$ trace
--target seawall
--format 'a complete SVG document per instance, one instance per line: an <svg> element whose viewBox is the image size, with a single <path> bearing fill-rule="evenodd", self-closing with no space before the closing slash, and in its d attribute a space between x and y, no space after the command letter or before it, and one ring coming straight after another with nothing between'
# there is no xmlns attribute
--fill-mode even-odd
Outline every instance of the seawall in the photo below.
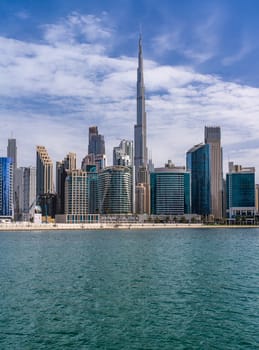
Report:
<svg viewBox="0 0 259 350"><path fill-rule="evenodd" d="M185 224L179 223L121 223L97 223L85 224L87 223L79 224L61 224L45 223L39 224L20 222L15 223L0 223L0 231L35 231L58 230L106 230L115 229L119 230L142 229L182 229L190 228L192 229L197 228L201 229L226 228L259 228L259 225L213 225L197 224L189 223Z"/></svg>

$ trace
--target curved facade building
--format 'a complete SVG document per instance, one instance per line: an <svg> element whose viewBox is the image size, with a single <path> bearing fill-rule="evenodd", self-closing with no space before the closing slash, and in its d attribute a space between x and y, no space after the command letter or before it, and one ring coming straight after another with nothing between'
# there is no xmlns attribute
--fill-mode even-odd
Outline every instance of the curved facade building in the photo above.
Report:
<svg viewBox="0 0 259 350"><path fill-rule="evenodd" d="M98 182L98 187L99 209L101 214L132 214L132 168L124 166L112 166L104 169L99 173Z"/></svg>

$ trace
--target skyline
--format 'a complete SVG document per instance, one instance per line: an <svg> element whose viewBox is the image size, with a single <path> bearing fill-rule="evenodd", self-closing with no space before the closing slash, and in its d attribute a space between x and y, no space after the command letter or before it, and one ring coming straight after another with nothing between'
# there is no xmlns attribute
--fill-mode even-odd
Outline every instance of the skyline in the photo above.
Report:
<svg viewBox="0 0 259 350"><path fill-rule="evenodd" d="M147 144L156 167L162 166L169 158L177 165L185 165L185 154L193 145L203 142L204 126L217 125L221 127L225 172L229 161L258 169L259 143L259 126L256 122L259 114L259 84L255 73L259 68L257 53L259 49L256 39L259 28L255 9L259 6L254 0L247 7L239 1L213 1L208 5L201 1L185 1L182 5L163 1L159 9L155 8L155 1L122 1L123 6L116 6L117 2L97 1L97 5L85 4L78 0L70 4L66 1L48 1L44 4L33 4L29 1L13 1L11 5L4 0L0 6L1 12L0 40L1 44L0 67L0 126L3 131L0 136L0 148L2 156L6 154L7 139L14 136L17 140L19 166L35 165L36 145L45 145L53 162L62 160L68 152L76 152L78 164L87 153L89 126L96 125L104 136L107 149L108 164L112 164L112 149L123 139L133 139L136 116L136 86L139 27L141 23L143 48L147 120ZM47 11L49 5L53 11Z"/></svg>

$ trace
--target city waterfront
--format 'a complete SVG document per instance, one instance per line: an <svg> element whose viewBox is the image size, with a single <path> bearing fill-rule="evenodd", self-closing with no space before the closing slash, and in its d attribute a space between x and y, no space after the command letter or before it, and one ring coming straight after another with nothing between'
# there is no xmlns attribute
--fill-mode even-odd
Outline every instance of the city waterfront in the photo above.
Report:
<svg viewBox="0 0 259 350"><path fill-rule="evenodd" d="M0 236L0 278L1 294L0 329L0 348L5 349L178 349L256 349L259 345L259 315L258 306L259 284L259 229L255 228L228 229L224 228L211 230L197 228L175 229L117 230L75 230L1 231Z"/></svg>

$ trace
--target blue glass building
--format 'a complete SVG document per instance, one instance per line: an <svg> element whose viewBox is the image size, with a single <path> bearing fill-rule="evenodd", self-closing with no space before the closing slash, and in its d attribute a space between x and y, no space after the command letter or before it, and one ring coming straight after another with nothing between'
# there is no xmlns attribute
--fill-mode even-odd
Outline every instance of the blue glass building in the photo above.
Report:
<svg viewBox="0 0 259 350"><path fill-rule="evenodd" d="M96 165L87 165L86 167L87 175L88 191L87 189L88 195L88 210L90 214L95 214L99 213L98 200L98 174Z"/></svg>
<svg viewBox="0 0 259 350"><path fill-rule="evenodd" d="M227 205L227 212L229 218L234 218L243 216L248 217L254 216L255 210L255 170L253 167L249 168L243 168L240 166L234 165L231 161L229 164L229 172L226 176Z"/></svg>
<svg viewBox="0 0 259 350"><path fill-rule="evenodd" d="M186 172L183 168L173 166L173 167L158 168L150 174L151 205L151 214L156 215L182 215L191 213L191 183L190 172Z"/></svg>
<svg viewBox="0 0 259 350"><path fill-rule="evenodd" d="M0 157L0 217L6 217L12 219L13 217L13 168L12 159L7 157Z"/></svg>
<svg viewBox="0 0 259 350"><path fill-rule="evenodd" d="M187 170L191 171L191 186L192 190L191 197L192 209L192 213L203 215L209 215L211 212L211 202L210 179L210 144L200 144L196 145L189 150L186 155L186 164Z"/></svg>

